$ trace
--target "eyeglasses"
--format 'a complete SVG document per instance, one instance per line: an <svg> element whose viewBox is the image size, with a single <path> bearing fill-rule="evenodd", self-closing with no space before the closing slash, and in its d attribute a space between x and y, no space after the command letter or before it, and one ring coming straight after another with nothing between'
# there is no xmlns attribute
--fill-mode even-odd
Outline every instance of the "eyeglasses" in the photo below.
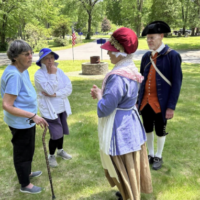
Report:
<svg viewBox="0 0 200 200"><path fill-rule="evenodd" d="M21 55L26 55L24 56L29 57L29 55L33 55L35 53L33 52L29 53L21 53Z"/></svg>

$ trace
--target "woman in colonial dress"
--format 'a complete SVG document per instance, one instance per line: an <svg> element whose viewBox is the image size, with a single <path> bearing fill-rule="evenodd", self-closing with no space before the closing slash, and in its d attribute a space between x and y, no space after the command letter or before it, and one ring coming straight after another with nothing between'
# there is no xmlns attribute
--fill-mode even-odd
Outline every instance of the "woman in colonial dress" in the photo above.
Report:
<svg viewBox="0 0 200 200"><path fill-rule="evenodd" d="M117 186L120 191L115 194L118 196L118 200L139 200L141 192L146 193L152 193L152 185L147 152L145 144L146 138L145 132L138 113L136 106L135 106L138 94L138 88L143 79L142 75L141 75L133 62L133 54L136 50L138 46L138 40L136 34L129 28L122 27L116 30L112 35L109 41L102 45L101 48L107 50L112 64L116 66L105 76L101 90L95 84L91 90L91 95L93 98L98 100L97 111L99 121L98 124L98 129L101 161L107 178L112 187Z"/></svg>

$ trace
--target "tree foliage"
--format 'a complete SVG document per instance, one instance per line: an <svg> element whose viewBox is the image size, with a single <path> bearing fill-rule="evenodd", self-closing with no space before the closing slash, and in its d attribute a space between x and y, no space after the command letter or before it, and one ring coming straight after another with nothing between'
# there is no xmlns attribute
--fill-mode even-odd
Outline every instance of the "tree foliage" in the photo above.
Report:
<svg viewBox="0 0 200 200"><path fill-rule="evenodd" d="M70 29L70 23L68 19L63 16L62 16L57 19L59 20L53 23L56 25L54 25L52 29L53 29L52 34L53 32L53 36L58 37L63 37L61 38L65 39L65 35L69 33Z"/></svg>
<svg viewBox="0 0 200 200"><path fill-rule="evenodd" d="M124 20L123 19L121 15L122 1L123 0L105 0L106 4L106 14L107 18L111 20L114 24L119 25L123 25Z"/></svg>
<svg viewBox="0 0 200 200"><path fill-rule="evenodd" d="M114 31L114 27L124 26L134 29L138 36L139 36L143 28L150 22L156 20L162 20L169 24L172 29L178 29L182 28L183 32L187 29L191 29L193 36L199 32L200 24L200 0L169 0L165 1L161 0L41 0L0 0L0 50L6 50L7 42L13 39L20 38L27 40L32 38L26 34L28 33L27 26L33 31L35 29L43 31L44 35L49 35L51 31L54 35L64 37L70 30L73 25L76 31L81 31L86 33L86 38L89 39L92 32L97 32L101 31L101 23L104 18L110 19L113 25L111 30ZM31 24L35 26L30 26Z"/></svg>
<svg viewBox="0 0 200 200"><path fill-rule="evenodd" d="M86 11L88 15L88 32L86 36L86 39L91 39L91 30L92 16L95 4L100 0L79 0L81 3L84 10L86 10Z"/></svg>
<svg viewBox="0 0 200 200"><path fill-rule="evenodd" d="M107 32L110 31L111 27L111 25L110 20L109 20L106 18L104 18L101 25L101 29L103 32Z"/></svg>

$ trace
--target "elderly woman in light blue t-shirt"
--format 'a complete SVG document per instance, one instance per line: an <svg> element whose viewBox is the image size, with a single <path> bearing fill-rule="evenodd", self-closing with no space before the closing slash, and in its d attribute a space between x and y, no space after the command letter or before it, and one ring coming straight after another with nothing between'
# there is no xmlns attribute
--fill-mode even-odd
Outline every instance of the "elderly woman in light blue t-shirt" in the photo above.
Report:
<svg viewBox="0 0 200 200"><path fill-rule="evenodd" d="M11 61L11 64L7 66L1 78L1 95L3 99L4 120L9 127L11 131L12 135L13 152L14 164L15 168L21 188L20 191L24 193L37 193L41 192L41 188L33 185L30 181L30 177L31 178L42 175L42 171L31 172L31 165L34 153L35 145L35 124L39 125L42 127L48 126L48 123L42 118L37 115L37 96L34 88L31 83L27 69L31 66L32 62L32 48L25 41L21 40L14 40L11 44L7 52L8 57Z"/></svg>

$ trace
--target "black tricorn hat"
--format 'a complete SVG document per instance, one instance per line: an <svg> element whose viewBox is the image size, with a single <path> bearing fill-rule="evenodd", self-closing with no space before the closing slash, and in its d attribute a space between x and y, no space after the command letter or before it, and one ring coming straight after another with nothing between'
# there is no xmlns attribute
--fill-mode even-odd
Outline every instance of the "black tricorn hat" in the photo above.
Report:
<svg viewBox="0 0 200 200"><path fill-rule="evenodd" d="M142 33L142 36L146 36L148 34L156 34L167 33L171 32L171 30L169 26L169 25L162 21L156 21L152 22L145 27Z"/></svg>

